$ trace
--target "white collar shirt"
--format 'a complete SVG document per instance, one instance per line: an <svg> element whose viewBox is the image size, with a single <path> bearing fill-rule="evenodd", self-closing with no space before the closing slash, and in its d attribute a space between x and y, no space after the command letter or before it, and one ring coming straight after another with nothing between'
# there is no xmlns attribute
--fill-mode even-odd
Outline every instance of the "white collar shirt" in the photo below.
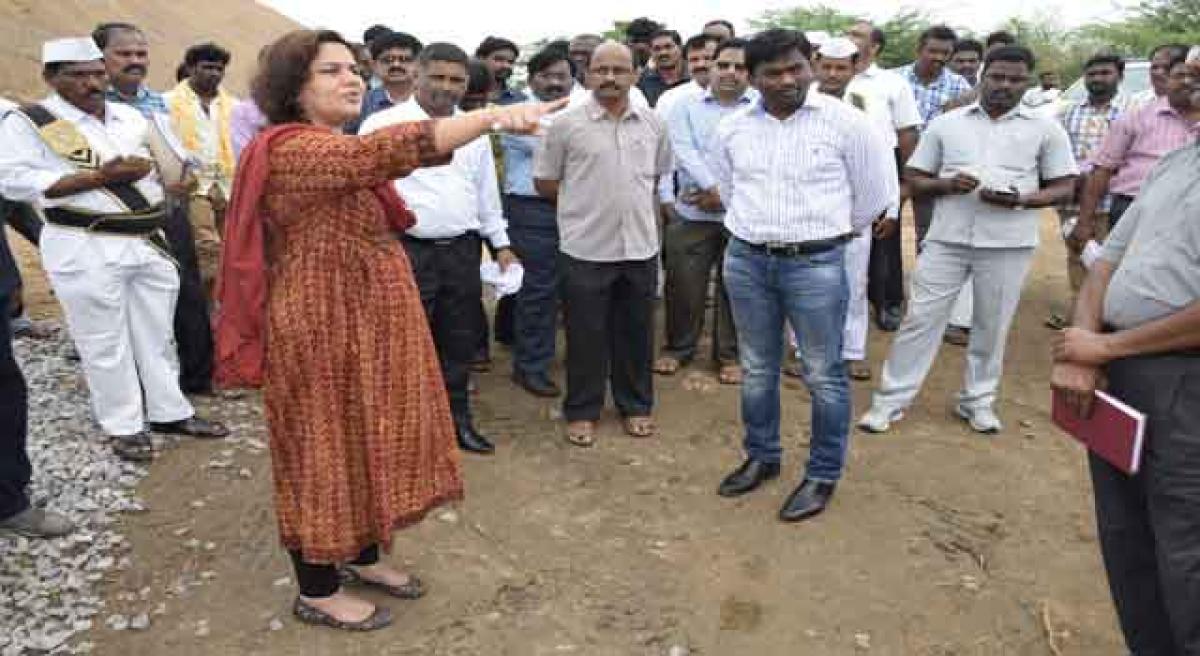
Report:
<svg viewBox="0 0 1200 656"><path fill-rule="evenodd" d="M883 69L872 63L868 68L856 75L848 87L847 92L856 92L878 99L879 102L869 104L867 111L878 124L890 126L884 137L888 145L893 148L898 146L897 131L921 126L923 122L915 99L907 81L894 72Z"/></svg>

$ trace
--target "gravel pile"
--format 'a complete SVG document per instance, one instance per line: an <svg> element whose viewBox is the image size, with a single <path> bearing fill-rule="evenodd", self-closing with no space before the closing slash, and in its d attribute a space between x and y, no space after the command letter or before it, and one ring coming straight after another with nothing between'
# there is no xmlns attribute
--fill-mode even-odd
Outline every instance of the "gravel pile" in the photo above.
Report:
<svg viewBox="0 0 1200 656"><path fill-rule="evenodd" d="M91 644L71 639L99 624L103 603L97 588L107 571L129 567L129 544L117 531L116 519L120 513L142 511L143 506L132 490L146 472L144 468L119 461L90 415L87 392L78 363L67 359L70 347L64 330L47 340L18 340L13 345L29 386L29 451L34 470L30 493L33 503L67 515L78 528L72 535L51 541L0 536L0 656L88 653Z"/></svg>

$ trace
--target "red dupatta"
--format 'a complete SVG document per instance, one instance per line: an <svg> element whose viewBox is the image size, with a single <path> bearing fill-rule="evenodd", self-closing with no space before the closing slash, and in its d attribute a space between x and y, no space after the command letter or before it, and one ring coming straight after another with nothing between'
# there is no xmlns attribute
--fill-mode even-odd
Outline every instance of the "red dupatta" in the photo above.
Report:
<svg viewBox="0 0 1200 656"><path fill-rule="evenodd" d="M271 127L260 133L244 150L237 166L230 204L226 215L216 293L218 303L214 318L215 360L214 380L218 387L260 387L265 379L267 272L265 244L266 217L262 202L270 169L268 156L274 147L291 137L306 131L329 131L309 124L288 124ZM402 232L415 224L415 216L405 205L390 181L371 189L383 206L390 228Z"/></svg>

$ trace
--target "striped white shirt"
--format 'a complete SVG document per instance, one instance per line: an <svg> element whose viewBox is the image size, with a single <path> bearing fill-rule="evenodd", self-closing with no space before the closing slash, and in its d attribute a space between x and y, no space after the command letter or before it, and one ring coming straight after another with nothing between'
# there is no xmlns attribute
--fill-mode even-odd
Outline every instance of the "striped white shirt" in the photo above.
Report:
<svg viewBox="0 0 1200 656"><path fill-rule="evenodd" d="M899 192L892 152L861 111L827 96L809 91L802 106L784 121L767 114L761 100L725 118L716 131L710 160L727 211L725 225L735 237L754 244L773 242L796 243L837 237L866 228L887 209Z"/></svg>

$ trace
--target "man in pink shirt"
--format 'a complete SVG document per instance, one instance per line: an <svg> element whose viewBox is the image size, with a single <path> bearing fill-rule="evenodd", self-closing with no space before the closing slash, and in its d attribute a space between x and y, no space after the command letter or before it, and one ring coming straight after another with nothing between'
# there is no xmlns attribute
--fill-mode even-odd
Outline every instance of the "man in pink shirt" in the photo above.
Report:
<svg viewBox="0 0 1200 656"><path fill-rule="evenodd" d="M1113 123L1099 150L1093 157L1094 168L1085 185L1080 200L1079 218L1071 238L1072 247L1077 248L1094 238L1097 209L1106 194L1111 192L1110 227L1114 226L1137 195L1144 180L1151 170L1164 155L1190 143L1200 136L1200 106L1195 104L1185 79L1190 73L1183 57L1178 57L1170 63L1165 95L1143 108L1123 115Z"/></svg>

